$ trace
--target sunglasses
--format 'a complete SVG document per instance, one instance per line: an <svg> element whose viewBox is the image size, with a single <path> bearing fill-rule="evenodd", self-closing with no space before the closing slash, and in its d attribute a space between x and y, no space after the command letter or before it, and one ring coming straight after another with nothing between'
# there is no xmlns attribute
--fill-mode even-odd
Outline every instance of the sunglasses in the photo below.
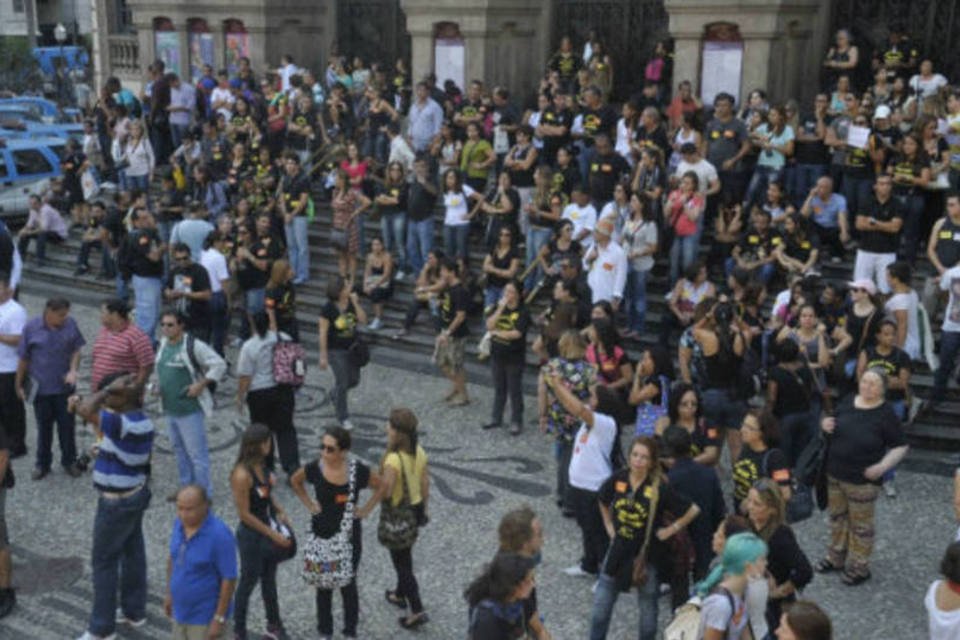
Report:
<svg viewBox="0 0 960 640"><path fill-rule="evenodd" d="M173 327L177 326L176 323L170 322L162 322L161 324L160 322L160 326L165 328L169 327Z"/></svg>
<svg viewBox="0 0 960 640"><path fill-rule="evenodd" d="M334 446L328 445L321 445L321 450L328 453L336 453L338 450L338 448Z"/></svg>

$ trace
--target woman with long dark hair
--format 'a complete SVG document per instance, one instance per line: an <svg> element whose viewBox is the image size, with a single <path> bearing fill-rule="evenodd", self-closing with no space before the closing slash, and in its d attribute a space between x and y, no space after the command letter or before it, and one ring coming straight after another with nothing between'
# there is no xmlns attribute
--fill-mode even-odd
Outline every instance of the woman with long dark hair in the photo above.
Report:
<svg viewBox="0 0 960 640"><path fill-rule="evenodd" d="M336 234L331 234L331 241L337 256L339 275L351 283L355 280L357 256L361 249L361 235L362 213L371 206L371 201L359 190L352 187L348 173L342 169L336 171L331 201L332 217L332 226Z"/></svg>
<svg viewBox="0 0 960 640"><path fill-rule="evenodd" d="M636 424L635 435L654 435L657 421L668 413L669 406L670 386L675 375L669 350L663 345L658 344L647 348L643 353L638 363L628 398L628 402L636 407Z"/></svg>
<svg viewBox="0 0 960 640"><path fill-rule="evenodd" d="M520 435L523 423L523 399L522 378L525 365L526 343L526 334L530 324L529 314L523 303L522 292L519 284L512 280L504 285L500 298L491 314L487 319L486 326L491 335L491 363L495 392L491 423L484 425L484 429L502 426L504 409L509 396L511 406L510 435Z"/></svg>
<svg viewBox="0 0 960 640"><path fill-rule="evenodd" d="M718 429L707 429L703 415L703 403L699 393L694 385L680 381L671 388L667 415L659 419L656 424L656 435L661 436L668 426L676 426L682 428L691 435L691 455L694 461L703 465L712 466L718 463L722 446L722 438Z"/></svg>
<svg viewBox="0 0 960 640"><path fill-rule="evenodd" d="M535 585L533 559L516 553L498 553L493 560L463 593L469 607L469 640L510 640L526 637L528 629L523 603L530 595Z"/></svg>
<svg viewBox="0 0 960 640"><path fill-rule="evenodd" d="M352 361L350 349L357 340L357 327L367 323L367 316L356 294L340 276L333 276L329 282L326 289L327 301L322 308L319 320L320 370L326 370L328 366L332 369L335 381L332 398L337 419L343 428L350 430L354 427L349 419L349 413L347 401L348 391L359 384L360 370Z"/></svg>
<svg viewBox="0 0 960 640"><path fill-rule="evenodd" d="M647 279L654 265L654 257L658 250L658 230L656 221L650 216L646 200L634 192L629 199L629 217L624 224L621 233L622 243L628 262L627 288L625 292L628 322L627 337L639 338L644 335L647 304Z"/></svg>
<svg viewBox="0 0 960 640"><path fill-rule="evenodd" d="M750 489L761 479L772 479L779 487L785 501L790 499L790 468L782 451L776 448L778 431L777 419L767 410L750 409L746 413L740 426L741 439L743 444L740 457L732 464L733 494L733 502L736 512L742 514L747 514L747 498Z"/></svg>
<svg viewBox="0 0 960 640"><path fill-rule="evenodd" d="M247 613L249 600L254 588L260 583L267 624L266 636L278 639L287 637L280 618L276 578L278 559L273 548L288 549L293 541L275 527L280 523L292 529L290 521L273 494L274 479L266 464L266 457L272 446L272 432L265 426L254 422L243 433L237 459L230 477L230 484L239 520L236 535L240 558L240 575L234 599L234 632L237 638L247 638Z"/></svg>

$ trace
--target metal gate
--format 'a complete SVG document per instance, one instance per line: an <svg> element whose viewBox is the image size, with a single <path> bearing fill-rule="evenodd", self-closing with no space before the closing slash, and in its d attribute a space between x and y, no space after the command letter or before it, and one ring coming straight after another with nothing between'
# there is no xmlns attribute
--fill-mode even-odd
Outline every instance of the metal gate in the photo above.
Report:
<svg viewBox="0 0 960 640"><path fill-rule="evenodd" d="M889 26L900 25L910 37L922 56L929 56L934 62L935 70L949 78L956 78L960 72L960 57L955 50L960 44L960 0L836 0L833 4L834 8L832 24L835 30L842 28L850 29L860 50L860 59L865 62L863 69L869 69L869 62L874 52L885 48ZM867 80L872 83L872 77Z"/></svg>
<svg viewBox="0 0 960 640"><path fill-rule="evenodd" d="M606 47L612 59L614 70L614 96L618 99L626 99L633 92L641 88L644 66L649 59L657 42L668 36L668 17L663 0L558 0L555 9L553 50L557 49L561 38L566 35L572 36L575 46L582 45L588 38L590 31L595 31L599 39Z"/></svg>
<svg viewBox="0 0 960 640"><path fill-rule="evenodd" d="M403 58L408 64L410 57L410 37L406 29L406 18L400 6L400 0L337 0L337 38L340 54L350 57L359 56L368 63L378 61L386 65L389 72L398 58Z"/></svg>

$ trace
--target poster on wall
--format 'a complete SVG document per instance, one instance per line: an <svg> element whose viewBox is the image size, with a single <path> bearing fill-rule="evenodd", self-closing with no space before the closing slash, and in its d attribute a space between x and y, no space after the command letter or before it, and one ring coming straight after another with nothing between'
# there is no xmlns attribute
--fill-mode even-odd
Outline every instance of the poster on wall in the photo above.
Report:
<svg viewBox="0 0 960 640"><path fill-rule="evenodd" d="M192 82L196 83L202 75L202 69L203 65L208 64L212 66L214 63L214 47L213 34L209 33L201 33L195 32L189 34L190 60L190 73Z"/></svg>
<svg viewBox="0 0 960 640"><path fill-rule="evenodd" d="M743 42L721 42L709 41L703 43L700 91L700 97L704 104L712 105L715 97L718 93L725 92L735 97L739 96L740 92L743 56Z"/></svg>
<svg viewBox="0 0 960 640"><path fill-rule="evenodd" d="M249 35L246 33L227 33L225 36L225 50L227 69L231 77L235 76L239 68L239 60L244 57L249 57L250 53L249 48Z"/></svg>
<svg viewBox="0 0 960 640"><path fill-rule="evenodd" d="M174 31L159 31L155 33L155 43L156 57L165 63L165 68L175 72L179 71L180 67L179 34Z"/></svg>
<svg viewBox="0 0 960 640"><path fill-rule="evenodd" d="M457 87L465 91L465 49L463 39L437 39L435 43L434 66L438 86L442 86L446 80L453 80Z"/></svg>

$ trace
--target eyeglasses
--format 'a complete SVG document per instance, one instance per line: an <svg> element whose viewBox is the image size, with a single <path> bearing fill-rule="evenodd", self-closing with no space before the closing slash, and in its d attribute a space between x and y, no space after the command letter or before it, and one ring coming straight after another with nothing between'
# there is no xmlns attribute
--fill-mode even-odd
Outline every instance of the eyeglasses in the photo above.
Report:
<svg viewBox="0 0 960 640"><path fill-rule="evenodd" d="M160 323L161 327L165 328L177 326L176 323L172 322L164 322Z"/></svg>
<svg viewBox="0 0 960 640"><path fill-rule="evenodd" d="M334 446L328 445L321 445L321 450L328 453L336 453L338 450L338 448Z"/></svg>
<svg viewBox="0 0 960 640"><path fill-rule="evenodd" d="M188 255L186 256L175 256L174 259L175 262L185 262L190 260L190 256Z"/></svg>
<svg viewBox="0 0 960 640"><path fill-rule="evenodd" d="M680 406L687 407L697 407L699 403L695 400L688 400L680 402Z"/></svg>

